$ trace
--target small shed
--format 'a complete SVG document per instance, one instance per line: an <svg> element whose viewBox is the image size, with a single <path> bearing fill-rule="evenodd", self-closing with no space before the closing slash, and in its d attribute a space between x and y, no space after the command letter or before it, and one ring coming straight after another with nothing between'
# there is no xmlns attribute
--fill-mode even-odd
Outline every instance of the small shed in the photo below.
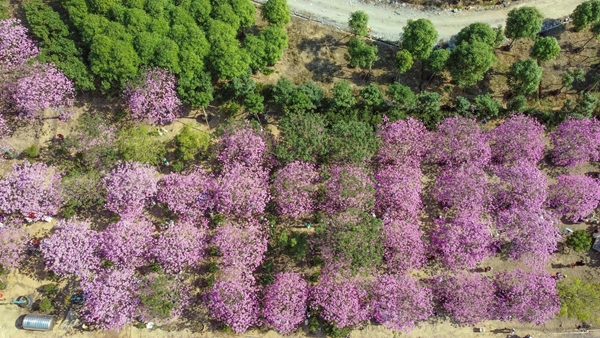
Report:
<svg viewBox="0 0 600 338"><path fill-rule="evenodd" d="M38 314L28 314L23 317L21 326L23 330L44 331L51 331L55 324L55 317L50 315Z"/></svg>

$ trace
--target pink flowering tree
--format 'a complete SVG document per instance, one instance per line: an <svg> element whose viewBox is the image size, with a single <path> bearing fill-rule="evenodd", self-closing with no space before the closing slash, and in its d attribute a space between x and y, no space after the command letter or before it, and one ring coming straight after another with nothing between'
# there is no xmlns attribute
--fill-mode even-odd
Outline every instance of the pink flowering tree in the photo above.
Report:
<svg viewBox="0 0 600 338"><path fill-rule="evenodd" d="M132 113L133 118L139 121L147 121L152 124L157 125L162 125L169 124L182 114L181 100L177 97L176 86L176 78L166 69L147 69L137 83L130 85L124 92L129 108Z"/></svg>
<svg viewBox="0 0 600 338"><path fill-rule="evenodd" d="M32 163L25 161L21 164L13 164L13 168L11 172L4 177L0 182L0 208L5 214L19 213L36 221L46 216L56 214L61 205L63 198L61 184L61 175L55 167L46 165L42 163Z"/></svg>
<svg viewBox="0 0 600 338"><path fill-rule="evenodd" d="M306 314L308 294L308 284L298 273L280 273L275 276L274 283L266 288L264 292L262 316L267 324L282 334L288 334L293 332L303 323L306 318Z"/></svg>
<svg viewBox="0 0 600 338"><path fill-rule="evenodd" d="M529 266L536 267L543 267L550 259L553 253L557 248L557 244L561 237L558 230L554 225L557 221L553 214L541 208L515 208L499 212L495 218L495 225L500 236L500 240L507 245L508 254L511 259L520 259Z"/></svg>
<svg viewBox="0 0 600 338"><path fill-rule="evenodd" d="M452 317L457 322L461 325L474 325L483 321L494 319L493 306L495 299L495 289L492 279L482 274L463 272L454 276L446 275L435 277L431 279L435 298Z"/></svg>
<svg viewBox="0 0 600 338"><path fill-rule="evenodd" d="M107 192L105 208L122 216L133 216L141 214L147 200L153 197L157 192L158 172L152 167L148 165L135 162L127 162L119 165L103 178L102 183Z"/></svg>
<svg viewBox="0 0 600 338"><path fill-rule="evenodd" d="M22 259L28 243L29 237L25 228L15 220L9 220L4 220L4 226L0 228L0 267L7 269L18 267Z"/></svg>
<svg viewBox="0 0 600 338"><path fill-rule="evenodd" d="M157 201L164 203L169 209L180 217L196 219L215 207L216 203L215 196L215 182L214 178L199 167L194 167L191 171L185 174L173 173L163 176L158 183Z"/></svg>
<svg viewBox="0 0 600 338"><path fill-rule="evenodd" d="M4 116L0 113L0 140L1 140L8 137L11 132L11 130Z"/></svg>
<svg viewBox="0 0 600 338"><path fill-rule="evenodd" d="M0 22L0 71L5 72L12 70L13 68L21 66L31 59L37 56L39 49L28 35L28 31L26 27L22 26L19 19L10 18L12 19L2 20Z"/></svg>
<svg viewBox="0 0 600 338"><path fill-rule="evenodd" d="M435 228L430 234L432 250L449 269L458 269L471 268L475 266L492 253L491 247L492 239L489 226L483 223L475 217L465 214L463 215L459 214L455 218L448 220L442 218L434 220Z"/></svg>
<svg viewBox="0 0 600 338"><path fill-rule="evenodd" d="M436 184L433 190L433 196L440 202L443 207L450 208L457 212L468 212L474 215L480 215L486 208L489 198L489 191L486 173L480 167L470 166L464 166L459 168L442 168L441 172L438 174Z"/></svg>
<svg viewBox="0 0 600 338"><path fill-rule="evenodd" d="M380 165L401 165L418 167L428 148L430 135L423 123L419 120L410 117L405 120L400 120L393 122L384 117L384 123L380 125L377 134L381 140L381 144L376 156L377 160Z"/></svg>
<svg viewBox="0 0 600 338"><path fill-rule="evenodd" d="M387 165L379 168L375 175L375 209L377 214L403 219L414 219L419 216L422 207L421 194L423 188L421 182L422 173L419 167L404 166L398 165Z"/></svg>
<svg viewBox="0 0 600 338"><path fill-rule="evenodd" d="M250 168L239 163L234 163L229 167L223 171L217 179L217 191L216 195L217 205L217 212L228 215L246 218L250 217L255 214L263 213L270 198L268 183L268 172L261 168Z"/></svg>
<svg viewBox="0 0 600 338"><path fill-rule="evenodd" d="M231 269L226 269L217 279L208 293L207 298L207 303L210 314L212 318L225 324L231 327L234 332L239 333L244 333L250 327L259 323L260 307L256 283L252 275L243 270Z"/></svg>
<svg viewBox="0 0 600 338"><path fill-rule="evenodd" d="M596 161L600 160L600 122L594 118L590 119L568 119L550 133L550 137L553 147L551 151L554 164L564 166L575 166L583 163L587 161Z"/></svg>
<svg viewBox="0 0 600 338"><path fill-rule="evenodd" d="M252 219L240 224L227 221L222 225L218 227L212 239L212 243L218 249L222 256L221 264L224 266L230 266L251 271L258 267L262 262L267 249L267 245L268 239L265 231L256 220Z"/></svg>
<svg viewBox="0 0 600 338"><path fill-rule="evenodd" d="M389 271L396 273L402 273L412 269L419 269L425 265L426 261L426 252L425 245L419 225L416 221L412 222L385 217L383 220L382 233L383 244L385 252L384 257Z"/></svg>
<svg viewBox="0 0 600 338"><path fill-rule="evenodd" d="M446 118L438 127L438 129L432 136L432 140L428 158L430 162L446 165L459 166L466 164L474 166L483 167L489 163L491 159L491 150L488 144L484 133L475 120L461 117Z"/></svg>
<svg viewBox="0 0 600 338"><path fill-rule="evenodd" d="M364 321L369 319L370 315L368 300L368 287L357 278L350 278L342 276L329 272L321 275L318 285L311 288L310 293L310 307L314 310L320 310L320 315L322 319L334 325L338 328L342 328L356 325Z"/></svg>
<svg viewBox="0 0 600 338"><path fill-rule="evenodd" d="M372 211L374 204L374 194L373 179L365 168L346 165L344 166L334 166L329 169L329 178L325 183L325 196L323 208L326 212L331 213L341 212L351 208L356 208L365 211Z"/></svg>
<svg viewBox="0 0 600 338"><path fill-rule="evenodd" d="M249 167L257 168L267 164L268 158L268 145L266 137L263 133L252 128L247 123L244 127L231 130L222 135L217 145L218 152L217 159L224 168L227 168L239 164Z"/></svg>
<svg viewBox="0 0 600 338"><path fill-rule="evenodd" d="M597 207L600 200L600 184L597 179L585 176L575 175L561 175L557 177L557 183L549 187L548 203L551 207L555 208L558 213L569 218L572 222L577 222L581 220L591 213Z"/></svg>
<svg viewBox="0 0 600 338"><path fill-rule="evenodd" d="M125 326L131 323L136 314L140 302L134 296L137 291L137 287L132 270L127 270L111 269L100 274L92 278L82 280L81 285L86 296L86 300L81 311L86 322L96 324L100 329L120 331Z"/></svg>
<svg viewBox="0 0 600 338"><path fill-rule="evenodd" d="M545 128L534 118L520 114L517 114L510 117L497 127L488 133L488 139L490 144L492 155L492 161L499 164L508 165L522 162L534 165L542 159L544 148L544 142L543 135Z"/></svg>
<svg viewBox="0 0 600 338"><path fill-rule="evenodd" d="M133 269L143 265L148 251L153 243L154 225L144 218L138 218L136 219L121 220L116 223L109 225L107 229L101 233L100 239L99 250L101 257L113 263L116 269Z"/></svg>
<svg viewBox="0 0 600 338"><path fill-rule="evenodd" d="M431 290L422 284L414 277L403 275L389 275L385 274L379 276L373 286L370 308L374 310L372 316L376 321L389 329L409 332L413 330L416 322L423 321L433 315L433 299Z"/></svg>
<svg viewBox="0 0 600 338"><path fill-rule="evenodd" d="M45 259L47 268L59 276L64 276L69 274L73 274L81 278L85 278L93 271L97 270L100 265L100 258L98 254L99 239L99 235L96 231L89 229L90 225L89 221L82 221L75 219L59 220L55 226L53 234L42 241L40 247Z"/></svg>
<svg viewBox="0 0 600 338"><path fill-rule="evenodd" d="M299 161L295 161L288 164L277 172L273 181L272 190L273 198L277 206L277 210L279 214L291 217L298 218L311 213L315 210L316 197L317 189L316 185L319 180L319 174L314 164Z"/></svg>
<svg viewBox="0 0 600 338"><path fill-rule="evenodd" d="M205 250L207 246L207 240L208 222L205 218L198 222L185 221L179 221L165 231L160 233L154 241L149 249L148 256L156 260L167 273L176 274L188 267L193 267L205 257Z"/></svg>
<svg viewBox="0 0 600 338"><path fill-rule="evenodd" d="M12 98L13 103L18 112L19 118L32 119L39 116L44 110L49 108L56 109L60 114L60 120L67 120L71 116L65 109L72 106L74 97L74 87L73 82L69 79L52 63L42 64L35 64L28 69L26 75L19 77L16 82Z"/></svg>
<svg viewBox="0 0 600 338"><path fill-rule="evenodd" d="M544 271L538 271L528 272L520 269L516 269L511 271L505 271L497 274L494 283L496 291L496 301L494 306L497 318L506 320L511 316L521 322L532 323L536 325L541 325L546 323L552 319L560 310L560 302L556 286L556 280Z"/></svg>
<svg viewBox="0 0 600 338"><path fill-rule="evenodd" d="M492 172L494 172L498 178L495 184L491 185L494 195L493 206L495 210L503 210L520 207L523 208L539 208L545 203L547 196L547 180L545 174L534 166L526 163L520 163L510 167L500 166L496 166L492 168Z"/></svg>

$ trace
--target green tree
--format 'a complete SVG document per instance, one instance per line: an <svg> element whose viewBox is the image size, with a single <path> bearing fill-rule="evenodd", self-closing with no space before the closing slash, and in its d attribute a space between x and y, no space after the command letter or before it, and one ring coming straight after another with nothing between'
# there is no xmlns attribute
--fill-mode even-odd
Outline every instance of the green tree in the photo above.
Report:
<svg viewBox="0 0 600 338"><path fill-rule="evenodd" d="M410 110L416 105L417 101L417 97L411 89L410 87L409 87L396 82L389 85L387 93L388 97L397 105L401 108L405 110Z"/></svg>
<svg viewBox="0 0 600 338"><path fill-rule="evenodd" d="M361 102L366 108L370 110L372 109L376 109L382 105L384 101L383 94L379 88L374 84L372 83L364 87L359 90L359 93L361 97Z"/></svg>
<svg viewBox="0 0 600 338"><path fill-rule="evenodd" d="M214 1L212 5L212 9L210 14L213 19L218 20L230 26L233 30L237 32L241 26L241 22L240 18L234 11L231 5L226 1Z"/></svg>
<svg viewBox="0 0 600 338"><path fill-rule="evenodd" d="M452 51L448 59L447 66L455 82L460 86L471 86L482 80L485 74L492 66L496 62L496 58L491 47L481 42L476 41L472 43L463 42Z"/></svg>
<svg viewBox="0 0 600 338"><path fill-rule="evenodd" d="M411 54L414 60L426 60L433 48L438 38L438 34L430 20L424 19L419 19L417 20L409 20L407 24L404 28L400 42L401 48L409 51Z"/></svg>
<svg viewBox="0 0 600 338"><path fill-rule="evenodd" d="M468 117L467 114L471 107L471 105L470 101L466 98L461 96L456 96L454 102L454 109L457 114L464 117Z"/></svg>
<svg viewBox="0 0 600 338"><path fill-rule="evenodd" d="M349 109L353 108L356 102L353 94L353 90L349 83L345 80L335 83L333 89L332 108L336 111Z"/></svg>
<svg viewBox="0 0 600 338"><path fill-rule="evenodd" d="M245 73L244 75L234 78L229 81L223 85L221 92L219 96L223 101L232 100L237 100L255 91L256 89L256 82L251 78L250 73Z"/></svg>
<svg viewBox="0 0 600 338"><path fill-rule="evenodd" d="M208 64L218 79L230 79L244 74L249 69L250 57L246 54L245 50L239 47L239 42L236 38L236 33L229 25L217 20L211 20L208 26L207 34L211 47L208 57Z"/></svg>
<svg viewBox="0 0 600 338"><path fill-rule="evenodd" d="M591 235L585 230L576 230L567 240L567 245L571 248L577 252L585 252L591 249L593 239Z"/></svg>
<svg viewBox="0 0 600 338"><path fill-rule="evenodd" d="M210 0L191 0L189 11L191 15L199 25L205 22L209 19L211 10L212 10L212 6ZM146 7L151 2L161 3L161 1L160 0L156 1L147 1Z"/></svg>
<svg viewBox="0 0 600 338"><path fill-rule="evenodd" d="M101 89L106 91L112 88L114 89L118 88L128 80L136 77L140 61L131 43L120 40L112 39L104 35L97 35L94 38L90 48L89 59L91 72L100 78Z"/></svg>
<svg viewBox="0 0 600 338"><path fill-rule="evenodd" d="M348 46L348 52L347 59L351 67L359 67L370 71L375 61L380 60L377 54L378 50L376 45L371 46L361 39L357 37L354 37L350 39Z"/></svg>
<svg viewBox="0 0 600 338"><path fill-rule="evenodd" d="M527 99L525 96L521 95L517 95L510 101L507 107L507 110L511 112L522 112L526 109L527 103Z"/></svg>
<svg viewBox="0 0 600 338"><path fill-rule="evenodd" d="M212 85L210 73L202 71L197 72L182 72L179 76L177 90L178 96L184 103L188 104L193 108L207 107L213 100L213 94L214 90Z"/></svg>
<svg viewBox="0 0 600 338"><path fill-rule="evenodd" d="M433 51L430 55L428 59L429 66L432 71L437 74L441 73L446 66L449 57L451 53L449 49L441 49L441 48Z"/></svg>
<svg viewBox="0 0 600 338"><path fill-rule="evenodd" d="M505 38L504 31L504 30L501 24L496 28L494 28L494 31L496 35L494 43L494 47L498 47L499 46L503 43Z"/></svg>
<svg viewBox="0 0 600 338"><path fill-rule="evenodd" d="M269 0L261 6L261 14L263 18L271 24L279 26L284 26L290 22L290 13L288 5L286 0Z"/></svg>
<svg viewBox="0 0 600 338"><path fill-rule="evenodd" d="M573 23L574 27L578 32L588 27L599 19L599 15L598 11L599 5L597 1L586 1L577 6L571 16Z"/></svg>
<svg viewBox="0 0 600 338"><path fill-rule="evenodd" d="M600 283L593 281L583 281L579 278L567 279L563 279L557 284L559 297L561 304L561 309L559 314L571 318L576 318L583 322L600 323Z"/></svg>
<svg viewBox="0 0 600 338"><path fill-rule="evenodd" d="M510 45L511 47L515 40L525 38L535 38L536 34L541 30L544 17L538 9L534 7L519 7L511 10L508 14L505 32L506 37L512 40Z"/></svg>
<svg viewBox="0 0 600 338"><path fill-rule="evenodd" d="M569 90L573 88L574 83L579 82L584 82L585 80L585 74L582 69L577 68L575 69L561 74L562 86L559 90L559 91L563 89L563 88L567 88Z"/></svg>
<svg viewBox="0 0 600 338"><path fill-rule="evenodd" d="M398 70L400 74L402 74L412 68L414 61L412 56L409 51L405 50L401 50L396 53L395 62L396 67Z"/></svg>
<svg viewBox="0 0 600 338"><path fill-rule="evenodd" d="M579 95L577 99L576 104L571 114L572 117L578 119L587 119L592 118L598 107L599 100L597 96L589 92L584 92ZM581 235L582 237L585 235Z"/></svg>
<svg viewBox="0 0 600 338"><path fill-rule="evenodd" d="M274 103L283 107L289 106L292 101L292 97L294 96L297 89L295 84L288 78L284 77L280 77L276 85L272 87L272 98Z"/></svg>
<svg viewBox="0 0 600 338"><path fill-rule="evenodd" d="M468 43L472 43L476 41L484 43L488 45L492 48L496 46L496 38L497 34L494 30L490 25L486 23L477 22L465 27L457 34L456 39L456 45L460 45L463 41Z"/></svg>
<svg viewBox="0 0 600 338"><path fill-rule="evenodd" d="M378 146L372 127L366 123L354 120L347 121L339 120L331 127L330 152L327 159L331 162L340 163L350 163L361 164L368 160L374 155L377 150Z"/></svg>
<svg viewBox="0 0 600 338"><path fill-rule="evenodd" d="M513 63L510 68L508 74L508 83L513 92L518 95L527 95L535 92L541 82L543 69L539 66L536 63L533 59L527 59Z"/></svg>
<svg viewBox="0 0 600 338"><path fill-rule="evenodd" d="M251 92L245 97L244 101L244 105L248 111L252 113L257 114L263 111L264 111L264 97L259 93L255 92Z"/></svg>
<svg viewBox="0 0 600 338"><path fill-rule="evenodd" d="M252 70L257 70L262 69L268 66L267 58L265 50L266 48L266 43L262 37L257 35L247 34L244 40L243 44L243 48L248 55L250 59L250 66Z"/></svg>
<svg viewBox="0 0 600 338"><path fill-rule="evenodd" d="M352 33L359 36L364 37L367 35L368 27L368 22L369 18L367 14L363 11L357 11L352 13L351 13L349 21L349 26Z"/></svg>
<svg viewBox="0 0 600 338"><path fill-rule="evenodd" d="M161 164L166 152L166 146L163 142L159 140L157 130L153 127L142 124L141 125L133 126L121 129L117 142L117 146L122 156L125 161L133 161L155 165Z"/></svg>
<svg viewBox="0 0 600 338"><path fill-rule="evenodd" d="M531 56L537 60L539 64L551 60L555 58L560 54L561 48L556 38L554 37L541 37L536 39L532 51Z"/></svg>
<svg viewBox="0 0 600 338"><path fill-rule="evenodd" d="M502 107L501 103L494 99L488 92L487 94L479 95L476 97L474 101L480 117L487 118L492 118L497 116L499 112Z"/></svg>
<svg viewBox="0 0 600 338"><path fill-rule="evenodd" d="M316 162L327 154L329 150L329 136L326 129L323 115L310 113L304 114L289 113L279 121L279 127L281 134L281 139L276 143L275 150L275 156L280 160L286 162L291 162L295 160L300 160L310 162Z"/></svg>
<svg viewBox="0 0 600 338"><path fill-rule="evenodd" d="M423 91L418 96L418 102L416 106L413 110L413 114L420 118L428 129L435 129L438 124L444 117L440 105L441 95L435 92Z"/></svg>
<svg viewBox="0 0 600 338"><path fill-rule="evenodd" d="M229 0L232 8L235 14L239 17L240 21L240 28L245 29L250 27L254 24L255 20L255 14L256 10L254 5L250 1L246 0Z"/></svg>
<svg viewBox="0 0 600 338"><path fill-rule="evenodd" d="M265 45L265 61L268 63L266 64L271 66L276 64L278 60L282 57L285 49L288 45L288 36L285 28L277 26L268 26L259 33L260 38L264 41Z"/></svg>
<svg viewBox="0 0 600 338"><path fill-rule="evenodd" d="M192 129L189 125L185 125L178 135L174 139L175 144L177 145L176 154L178 158L184 161L193 160L198 153L202 154L206 152L210 139L210 135L204 132Z"/></svg>
<svg viewBox="0 0 600 338"><path fill-rule="evenodd" d="M590 31L592 33L592 37L581 47L580 46L580 50L582 50L586 47L588 43L595 39L596 39L600 38L600 22L596 22L591 26Z"/></svg>
<svg viewBox="0 0 600 338"><path fill-rule="evenodd" d="M305 94L310 100L312 104L311 111L313 111L321 107L323 96L323 89L313 81L309 80L299 85L297 90L301 93Z"/></svg>

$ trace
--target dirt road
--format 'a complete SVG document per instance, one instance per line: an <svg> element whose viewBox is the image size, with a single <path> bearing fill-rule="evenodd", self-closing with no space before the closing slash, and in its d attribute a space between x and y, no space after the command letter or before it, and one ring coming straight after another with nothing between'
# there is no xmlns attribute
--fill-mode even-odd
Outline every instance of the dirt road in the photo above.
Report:
<svg viewBox="0 0 600 338"><path fill-rule="evenodd" d="M365 11L370 16L369 25L372 31L372 36L390 41L397 41L403 28L410 19L426 18L431 20L439 33L440 39L448 39L469 24L476 22L486 22L493 26L504 25L508 11L515 7L528 6L535 6L548 18L557 18L567 16L573 12L574 8L585 0L543 0L513 1L505 8L490 10L461 10L455 13L450 10L442 10L436 9L429 11L418 10L410 6L394 5L375 5L365 4L356 0L288 0L289 7L295 13L307 16L311 16L315 19L340 28L346 28L350 13L359 10Z"/></svg>

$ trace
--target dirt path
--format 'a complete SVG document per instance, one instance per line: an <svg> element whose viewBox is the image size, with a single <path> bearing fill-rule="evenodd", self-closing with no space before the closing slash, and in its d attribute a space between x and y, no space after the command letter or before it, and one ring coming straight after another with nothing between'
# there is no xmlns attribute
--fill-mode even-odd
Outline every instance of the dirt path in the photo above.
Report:
<svg viewBox="0 0 600 338"><path fill-rule="evenodd" d="M426 18L432 21L439 33L440 39L448 39L453 35L457 33L464 27L475 22L486 22L493 26L504 25L508 11L516 7L526 6L535 6L543 13L546 18L558 18L570 15L577 6L585 0L542 0L514 1L505 8L490 10L460 10L455 13L448 9L444 10L438 9L423 11L407 5L374 5L362 3L357 0L288 0L289 7L295 14L311 17L319 21L341 28L346 28L350 13L359 10L365 11L370 17L369 24L372 36L391 41L397 41L403 28L410 19ZM258 0L263 3L266 0Z"/></svg>

